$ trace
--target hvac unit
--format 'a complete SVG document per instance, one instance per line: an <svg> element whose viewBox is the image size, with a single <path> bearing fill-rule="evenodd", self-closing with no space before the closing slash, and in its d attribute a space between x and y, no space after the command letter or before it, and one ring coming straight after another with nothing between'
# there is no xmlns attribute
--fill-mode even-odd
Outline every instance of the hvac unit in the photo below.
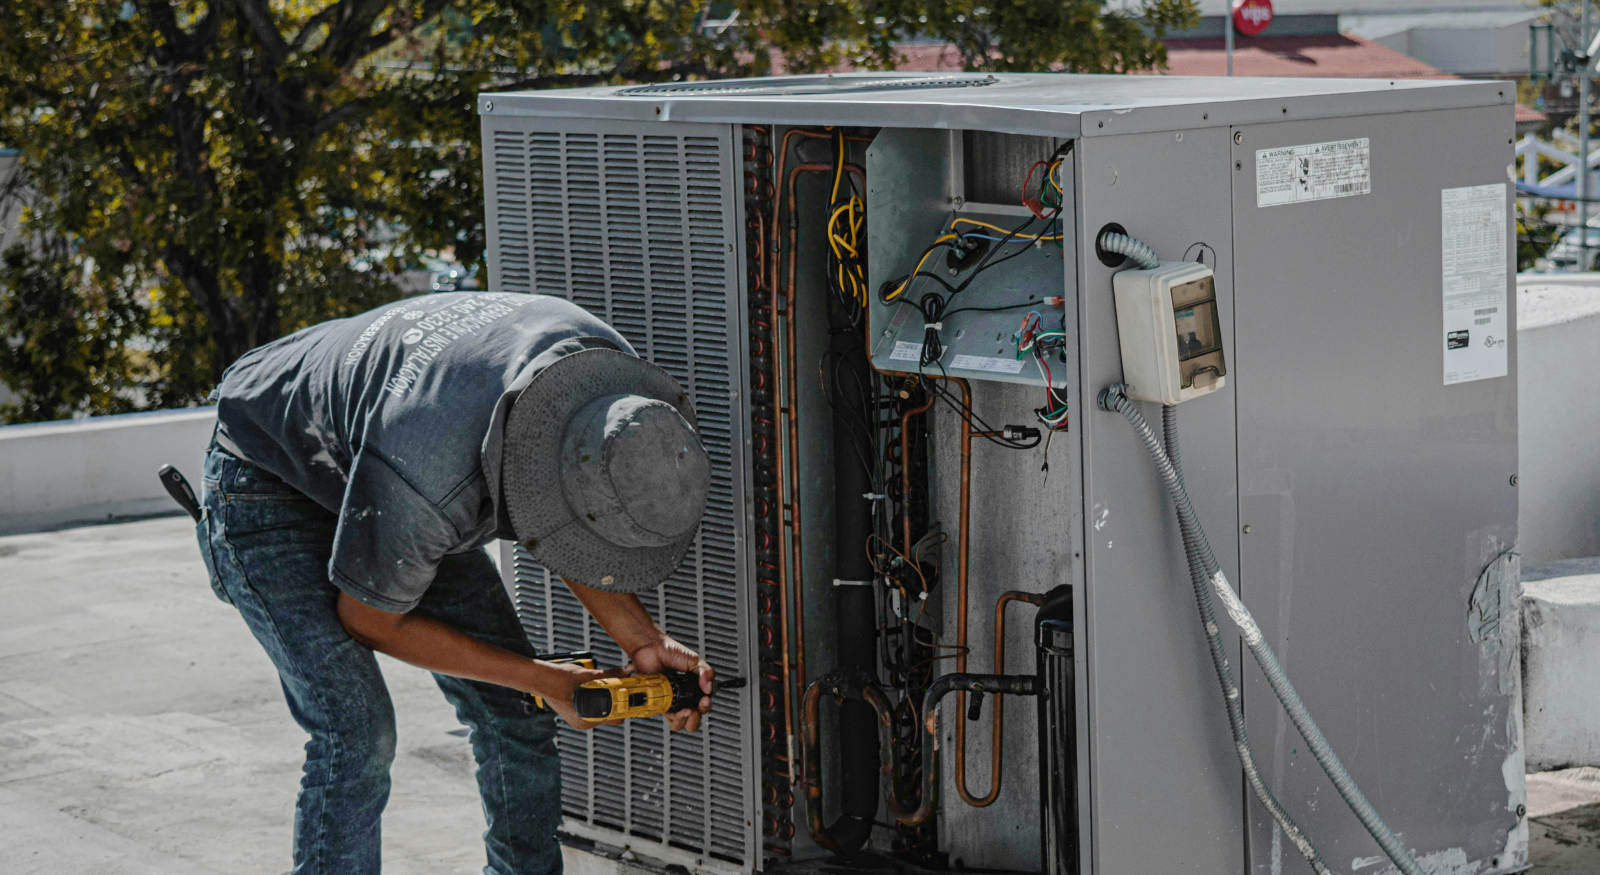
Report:
<svg viewBox="0 0 1600 875"><path fill-rule="evenodd" d="M867 870L965 869L1102 873L1311 871L1314 856L1336 871L1513 872L1526 866L1516 632L1516 427L1509 165L1514 90L1496 82L889 74L796 77L480 95L491 287L567 297L607 320L691 391L716 478L698 543L676 575L644 602L665 629L750 685L719 700L702 733L673 735L654 719L561 734L566 841L641 867L773 872L842 857ZM604 665L625 660L562 585L518 549L507 549L506 576L528 635L542 652L594 650Z"/></svg>

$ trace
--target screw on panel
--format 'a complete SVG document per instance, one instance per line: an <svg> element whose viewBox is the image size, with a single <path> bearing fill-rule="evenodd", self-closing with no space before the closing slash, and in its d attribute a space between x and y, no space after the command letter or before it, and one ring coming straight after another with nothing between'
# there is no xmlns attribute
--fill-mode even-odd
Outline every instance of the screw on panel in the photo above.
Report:
<svg viewBox="0 0 1600 875"><path fill-rule="evenodd" d="M1184 136L1182 132L1177 132L1175 135L1175 141L1182 143Z"/></svg>
<svg viewBox="0 0 1600 875"><path fill-rule="evenodd" d="M1203 114L1202 112L1202 119L1204 120L1208 120L1209 118L1209 114L1208 112L1204 112Z"/></svg>
<svg viewBox="0 0 1600 875"><path fill-rule="evenodd" d="M1517 474L1512 474L1509 479L1509 484L1513 487L1518 486L1519 478Z"/></svg>
<svg viewBox="0 0 1600 875"><path fill-rule="evenodd" d="M493 101L486 101L484 105L484 112L492 112L494 107Z"/></svg>
<svg viewBox="0 0 1600 875"><path fill-rule="evenodd" d="M1527 810L1525 804L1517 804L1515 811L1516 815L1520 818L1526 816Z"/></svg>
<svg viewBox="0 0 1600 875"><path fill-rule="evenodd" d="M1237 145L1242 144L1243 140L1243 135L1242 131L1235 131L1233 138L1233 142Z"/></svg>
<svg viewBox="0 0 1600 875"><path fill-rule="evenodd" d="M1247 524L1242 527L1242 532L1245 534L1251 534L1253 531L1253 525Z"/></svg>
<svg viewBox="0 0 1600 875"><path fill-rule="evenodd" d="M1242 170L1242 161L1236 161L1235 164L1235 168L1238 169Z"/></svg>
<svg viewBox="0 0 1600 875"><path fill-rule="evenodd" d="M1104 127L1104 123L1105 122L1101 121L1097 123L1097 127L1102 128Z"/></svg>

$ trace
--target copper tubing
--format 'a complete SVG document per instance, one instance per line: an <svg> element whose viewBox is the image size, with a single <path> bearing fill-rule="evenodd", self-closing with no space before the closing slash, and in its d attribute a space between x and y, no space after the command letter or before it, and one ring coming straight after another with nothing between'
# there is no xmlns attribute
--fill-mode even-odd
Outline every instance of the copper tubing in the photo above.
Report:
<svg viewBox="0 0 1600 875"><path fill-rule="evenodd" d="M881 733L886 736L892 729L891 707L886 696L869 680L854 676L830 675L807 687L803 702L802 745L807 824L812 835L819 845L834 852L845 851L823 825L823 787L821 773L819 703L824 687L836 697L861 699L871 706L877 716ZM890 782L890 810L896 810L893 782Z"/></svg>
<svg viewBox="0 0 1600 875"><path fill-rule="evenodd" d="M964 797L970 806L985 807L997 800L1002 785L1003 707L1004 695L994 695L993 700L993 723L991 741L991 760L990 765L991 787L988 793L975 801ZM1014 600L1038 607L1044 603L1045 595L1018 591L1006 591L996 602L994 612L994 651L993 672L1002 675L1005 670L1005 607Z"/></svg>
<svg viewBox="0 0 1600 875"><path fill-rule="evenodd" d="M967 620L969 597L969 554L970 532L972 424L968 417L963 415L961 427L958 533L956 633L955 672L960 675L966 672L968 646ZM955 783L958 794L967 804L978 807L989 804L972 795L966 785L965 760L965 722L963 718L955 723ZM970 384L964 379L952 377L938 377L958 387L961 393L961 403L967 409L971 409L972 394ZM961 689L958 693L958 707L964 714L967 704L966 691ZM934 378L924 374L924 378Z"/></svg>
<svg viewBox="0 0 1600 875"><path fill-rule="evenodd" d="M804 635L804 593L799 463L798 459L797 370L796 320L794 315L797 262L796 180L800 173L836 171L832 164L800 163L784 174L790 136L822 138L826 135L792 129L786 133L777 160L778 178L787 180L788 226L786 284L780 288L777 274L778 258L771 258L770 298L773 315L771 342L775 361L777 348L784 348L785 369L780 381L784 387L781 404L774 404L780 420L785 420L789 440L787 448L780 439L778 446L780 524L784 507L789 510L787 550L780 550L780 597L794 604L794 627L793 686L785 676L786 713L792 713L792 690L806 686ZM780 200L774 217L771 248L776 255L784 201ZM783 334L780 339L778 321L780 296L785 301ZM846 169L865 183L865 173L859 166L846 164ZM789 652L785 643L784 664L789 665Z"/></svg>
<svg viewBox="0 0 1600 875"><path fill-rule="evenodd" d="M934 678L922 700L922 730L926 735L921 746L921 768L923 780L917 807L913 808L899 798L893 781L889 781L887 804L890 814L901 824L914 825L928 821L937 809L939 781L938 732L938 710L941 699L950 692L986 692L995 695L1038 695L1038 679L1032 675L973 675L954 673ZM824 690L841 699L852 698L863 700L875 710L881 733L888 734L892 729L892 708L887 698L871 680L857 676L833 674L820 679L808 688L804 697L803 738L807 824L819 844L831 850L838 850L837 842L823 827L819 705ZM903 771L898 760L898 748L890 743L892 770L897 774Z"/></svg>

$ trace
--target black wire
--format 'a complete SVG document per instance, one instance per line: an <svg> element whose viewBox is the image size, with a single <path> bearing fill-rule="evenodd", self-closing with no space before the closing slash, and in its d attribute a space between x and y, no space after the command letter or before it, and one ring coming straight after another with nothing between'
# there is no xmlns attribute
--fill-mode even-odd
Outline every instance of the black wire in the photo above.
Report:
<svg viewBox="0 0 1600 875"><path fill-rule="evenodd" d="M1033 307L1044 302L1042 298L1034 297L1026 301L1013 304L990 306L967 306L945 311L942 317L949 318L962 312L996 312Z"/></svg>
<svg viewBox="0 0 1600 875"><path fill-rule="evenodd" d="M924 376L923 383L933 391L937 397L944 401L984 439L998 446L1009 449L1020 450L1033 449L1041 443L1042 437L1036 434L1030 442L1020 442L1006 438L974 411L940 384L942 380L927 379L919 370L919 375ZM936 361L944 380L948 379L947 373L941 364Z"/></svg>

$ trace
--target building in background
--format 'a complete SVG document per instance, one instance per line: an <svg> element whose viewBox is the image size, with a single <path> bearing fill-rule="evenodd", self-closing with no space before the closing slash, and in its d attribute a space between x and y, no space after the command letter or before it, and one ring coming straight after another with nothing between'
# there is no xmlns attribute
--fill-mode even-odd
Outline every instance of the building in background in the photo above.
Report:
<svg viewBox="0 0 1600 875"><path fill-rule="evenodd" d="M1313 21L1326 33L1341 34L1360 41L1375 43L1421 62L1445 74L1473 78L1525 77L1528 72L1528 26L1545 12L1519 0L1287 0L1273 0L1277 17L1261 37L1269 38L1293 35L1295 20ZM1228 0L1199 0L1200 12L1219 29L1229 6Z"/></svg>

